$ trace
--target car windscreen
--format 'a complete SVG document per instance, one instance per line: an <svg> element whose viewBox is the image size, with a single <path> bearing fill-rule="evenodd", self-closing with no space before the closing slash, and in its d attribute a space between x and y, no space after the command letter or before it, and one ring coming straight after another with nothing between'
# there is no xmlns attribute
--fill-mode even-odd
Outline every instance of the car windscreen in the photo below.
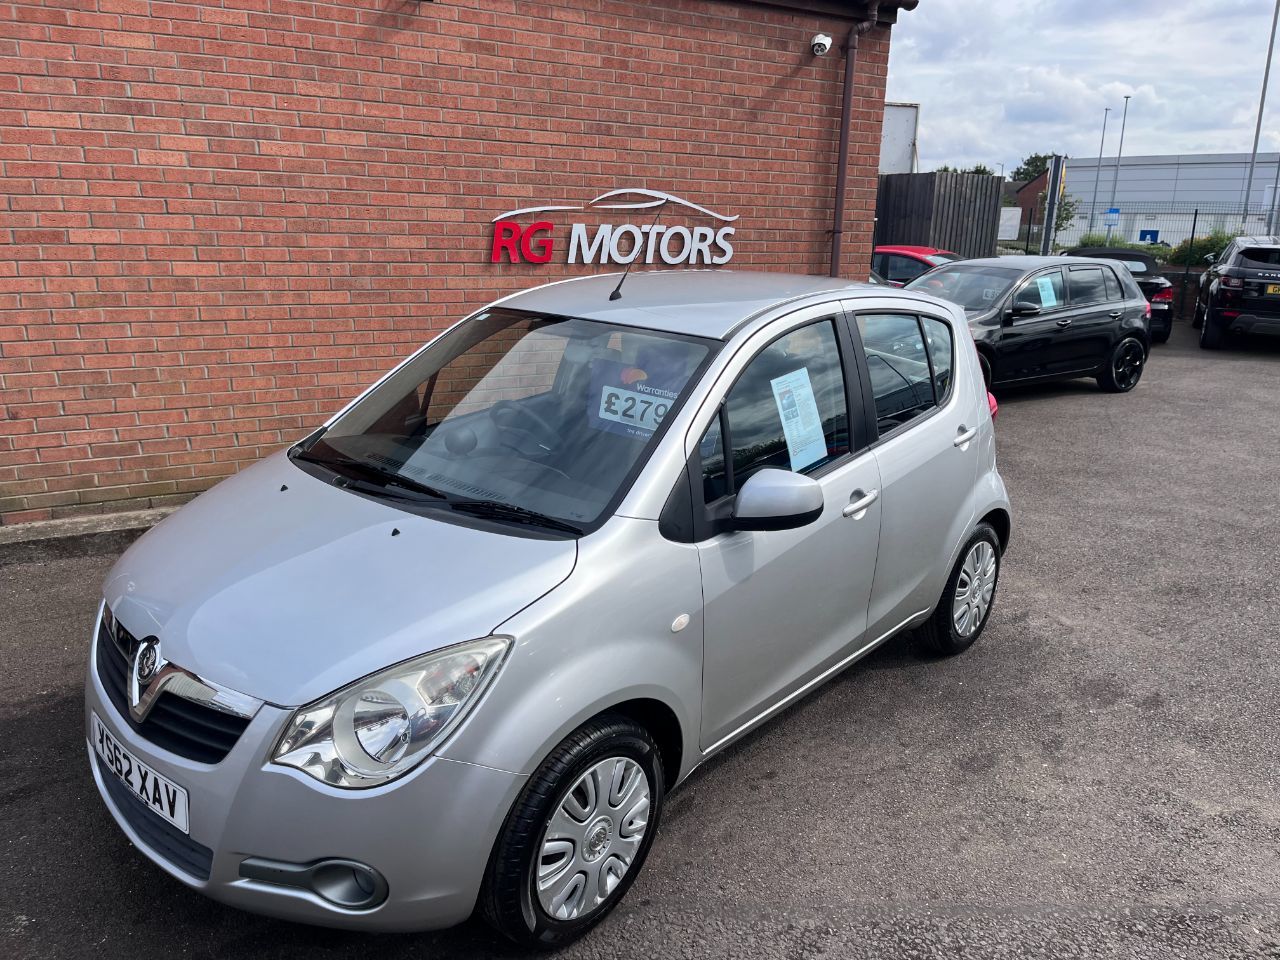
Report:
<svg viewBox="0 0 1280 960"><path fill-rule="evenodd" d="M339 469L354 470L367 490L381 483L391 497L415 497L422 504L460 512L484 505L490 518L527 522L533 516L558 520L578 529L592 525L622 492L654 445L664 422L681 404L691 383L719 345L714 341L594 321L497 308L480 313L439 338L343 414L300 456Z"/></svg>
<svg viewBox="0 0 1280 960"><path fill-rule="evenodd" d="M976 264L962 261L938 267L906 285L906 289L915 290L945 299L961 306L968 312L981 312L992 309L1024 273L1022 269L988 264Z"/></svg>
<svg viewBox="0 0 1280 960"><path fill-rule="evenodd" d="M1145 261L1141 259L1121 257L1114 257L1113 259L1127 267L1132 274L1137 275L1153 272L1152 267Z"/></svg>
<svg viewBox="0 0 1280 960"><path fill-rule="evenodd" d="M1280 247L1246 247L1240 251L1241 266L1248 267L1271 267L1280 265Z"/></svg>

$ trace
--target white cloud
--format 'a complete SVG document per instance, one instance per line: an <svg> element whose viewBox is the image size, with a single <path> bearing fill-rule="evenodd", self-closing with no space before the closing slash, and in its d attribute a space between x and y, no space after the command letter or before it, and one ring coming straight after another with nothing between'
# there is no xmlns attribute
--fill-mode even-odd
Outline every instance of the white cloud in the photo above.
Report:
<svg viewBox="0 0 1280 960"><path fill-rule="evenodd" d="M915 11L903 12L894 31L888 79L888 99L921 103L920 157L922 171L942 165L1005 164L1009 172L1028 153L1058 152L1079 157L1096 155L1104 107L1112 106L1105 153L1115 156L1123 97L1131 94L1124 148L1125 155L1248 151L1251 145L1273 6L1272 0L1219 0L1210 6L1195 0L924 0ZM1263 149L1280 149L1280 62L1277 58L1263 131Z"/></svg>

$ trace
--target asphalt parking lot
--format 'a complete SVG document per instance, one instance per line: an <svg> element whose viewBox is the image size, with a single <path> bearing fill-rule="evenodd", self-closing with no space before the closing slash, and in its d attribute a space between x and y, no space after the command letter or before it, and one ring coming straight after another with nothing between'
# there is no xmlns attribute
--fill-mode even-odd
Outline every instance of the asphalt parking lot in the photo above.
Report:
<svg viewBox="0 0 1280 960"><path fill-rule="evenodd" d="M1131 396L1105 396L1086 380L1002 396L998 452L1017 515L993 619L978 646L955 660L929 660L905 637L886 647L707 766L672 797L648 867L614 916L564 957L1125 957L1280 958L1280 348L1205 354L1181 325ZM241 914L191 893L130 848L96 797L85 757L80 702L91 621L110 556L6 566L0 582L0 957L431 957L514 956L479 924L422 936L367 936L302 927Z"/></svg>

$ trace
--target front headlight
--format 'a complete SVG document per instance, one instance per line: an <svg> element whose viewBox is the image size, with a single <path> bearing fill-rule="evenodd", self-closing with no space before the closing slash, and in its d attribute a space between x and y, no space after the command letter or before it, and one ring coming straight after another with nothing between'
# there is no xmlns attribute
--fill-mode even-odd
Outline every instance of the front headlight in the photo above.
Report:
<svg viewBox="0 0 1280 960"><path fill-rule="evenodd" d="M506 638L491 637L446 648L395 666L361 680L296 711L271 756L274 762L295 767L327 784L347 788L373 787L405 774L424 760L458 723L496 671L510 644Z"/></svg>

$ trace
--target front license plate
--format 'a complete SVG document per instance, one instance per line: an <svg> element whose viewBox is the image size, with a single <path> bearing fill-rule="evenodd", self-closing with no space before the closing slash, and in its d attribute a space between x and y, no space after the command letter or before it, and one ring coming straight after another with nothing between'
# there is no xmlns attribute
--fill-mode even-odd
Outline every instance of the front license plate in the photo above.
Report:
<svg viewBox="0 0 1280 960"><path fill-rule="evenodd" d="M1266 295L1280 295L1280 284L1267 284L1265 289Z"/></svg>
<svg viewBox="0 0 1280 960"><path fill-rule="evenodd" d="M94 712L91 733L94 750L114 775L140 800L153 812L185 834L189 834L188 795L186 790L161 775L134 756L113 737Z"/></svg>

